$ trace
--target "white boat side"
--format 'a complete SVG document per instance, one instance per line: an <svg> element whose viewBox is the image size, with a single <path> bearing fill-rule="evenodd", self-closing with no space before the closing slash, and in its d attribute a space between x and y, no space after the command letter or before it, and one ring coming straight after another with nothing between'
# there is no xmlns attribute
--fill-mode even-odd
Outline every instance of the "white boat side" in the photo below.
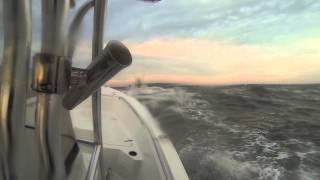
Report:
<svg viewBox="0 0 320 180"><path fill-rule="evenodd" d="M103 148L105 167L107 173L110 180L181 180L187 180L189 179L176 150L168 137L160 128L158 123L144 106L134 98L112 88L102 87L102 124ZM72 112L72 117L76 135L78 139L88 139L88 134L92 133L88 125L87 117L83 116L91 116L86 112L90 112L90 101L85 101Z"/></svg>

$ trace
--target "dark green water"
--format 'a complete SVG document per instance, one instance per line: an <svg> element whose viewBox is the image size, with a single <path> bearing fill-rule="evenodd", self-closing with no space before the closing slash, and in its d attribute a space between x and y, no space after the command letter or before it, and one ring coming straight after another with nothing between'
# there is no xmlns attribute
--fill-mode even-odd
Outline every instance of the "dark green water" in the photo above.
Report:
<svg viewBox="0 0 320 180"><path fill-rule="evenodd" d="M127 89L125 91L134 96L147 106L152 113L160 122L162 128L170 137L176 147L191 180L244 180L248 179L265 180L320 180L320 85L248 85L217 87L205 87L169 85L158 85Z"/></svg>

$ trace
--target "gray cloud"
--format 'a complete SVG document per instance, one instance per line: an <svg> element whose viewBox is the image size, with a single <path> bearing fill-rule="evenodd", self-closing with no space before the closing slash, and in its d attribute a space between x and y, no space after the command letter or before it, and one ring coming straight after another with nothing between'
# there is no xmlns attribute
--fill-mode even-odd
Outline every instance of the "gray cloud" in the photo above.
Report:
<svg viewBox="0 0 320 180"><path fill-rule="evenodd" d="M151 57L147 57L135 56L133 57L134 61L132 66L128 68L129 74L131 73L140 72L145 72L146 69L151 72L157 74L170 74L191 75L211 75L215 74L216 69L212 68L212 64L207 63L205 62L193 63L185 61L177 61L173 59L162 59Z"/></svg>
<svg viewBox="0 0 320 180"><path fill-rule="evenodd" d="M287 39L296 38L303 36L316 29L320 31L318 24L320 5L320 1L306 0L289 0L287 1L279 0L259 1L261 0L241 1L225 1L192 1L177 0L173 1L165 0L157 4L142 3L131 0L110 0L107 25L106 37L110 39L116 39L145 40L151 38L162 36L169 37L190 37L212 39L232 40L244 43L249 43L280 42Z"/></svg>
<svg viewBox="0 0 320 180"><path fill-rule="evenodd" d="M159 37L178 37L201 38L219 40L231 40L240 43L274 43L286 41L306 36L312 37L320 34L320 28L317 23L320 18L320 1L316 0L271 0L267 1L255 0L191 0L187 1L183 0L164 0L158 3L146 3L135 0L109 0L106 22L105 33L105 40L110 39L141 41ZM35 0L32 4L32 12L33 42L39 42L41 37L41 4L40 0ZM85 18L82 27L81 37L83 41L91 42L92 28L92 10ZM69 23L77 10L85 0L78 0L75 8L70 11L69 16ZM39 49L40 43L34 43L39 44L33 47L34 52ZM0 33L3 28L0 22Z"/></svg>

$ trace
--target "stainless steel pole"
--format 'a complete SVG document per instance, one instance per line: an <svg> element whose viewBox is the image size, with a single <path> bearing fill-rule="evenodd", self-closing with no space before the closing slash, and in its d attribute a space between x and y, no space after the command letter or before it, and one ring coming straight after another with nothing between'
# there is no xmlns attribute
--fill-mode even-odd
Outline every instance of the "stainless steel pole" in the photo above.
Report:
<svg viewBox="0 0 320 180"><path fill-rule="evenodd" d="M72 60L76 44L77 44L77 41L80 29L81 22L82 22L84 17L87 13L94 5L94 1L93 0L89 0L91 1L88 1L81 6L77 12L77 13L71 23L70 28L68 32L68 46L66 47L66 51L65 53L66 57L70 60Z"/></svg>
<svg viewBox="0 0 320 180"><path fill-rule="evenodd" d="M106 0L94 0L94 21L93 30L92 51L92 59L95 59L103 49L103 45L104 23L104 18L105 12ZM100 88L93 94L92 99L92 105L93 119L94 135L94 139L97 145L101 145L102 147L102 137L101 110L101 90ZM103 160L103 151L100 151L99 161L100 173L103 179L105 176Z"/></svg>
<svg viewBox="0 0 320 180"><path fill-rule="evenodd" d="M30 0L6 0L3 1L4 33L4 51L3 62L1 72L0 106L0 164L0 179L8 180L9 179L17 179L20 174L19 170L17 166L19 163L18 153L21 142L21 134L25 117L26 97L28 78L29 61L31 38L31 15Z"/></svg>
<svg viewBox="0 0 320 180"><path fill-rule="evenodd" d="M61 180L65 179L65 172L62 148L62 121L68 113L62 106L62 94L51 94L38 92L37 95L36 120L36 133L37 135L40 153L43 170L41 172L39 179L50 179ZM65 34L65 23L68 7L69 9L69 1L63 0L42 0L42 46L41 53L45 54L49 54L53 56L64 56Z"/></svg>

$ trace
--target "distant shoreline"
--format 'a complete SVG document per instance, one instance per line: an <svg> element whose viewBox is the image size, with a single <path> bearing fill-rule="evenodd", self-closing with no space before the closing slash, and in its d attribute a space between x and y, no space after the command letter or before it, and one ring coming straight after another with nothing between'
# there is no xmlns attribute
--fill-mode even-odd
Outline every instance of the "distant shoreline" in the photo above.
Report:
<svg viewBox="0 0 320 180"><path fill-rule="evenodd" d="M191 86L208 87L228 87L247 86L320 86L320 83L282 83L284 84L276 83L265 83L267 84L260 83L254 84L256 83L246 84L223 84L209 85L205 85L199 84L201 85L195 84L189 84L171 83L144 83L144 85L149 86L164 86L169 87L176 86L187 87ZM110 85L110 86L107 84L103 85L106 86L114 88L126 88L135 85L130 84L124 85Z"/></svg>

